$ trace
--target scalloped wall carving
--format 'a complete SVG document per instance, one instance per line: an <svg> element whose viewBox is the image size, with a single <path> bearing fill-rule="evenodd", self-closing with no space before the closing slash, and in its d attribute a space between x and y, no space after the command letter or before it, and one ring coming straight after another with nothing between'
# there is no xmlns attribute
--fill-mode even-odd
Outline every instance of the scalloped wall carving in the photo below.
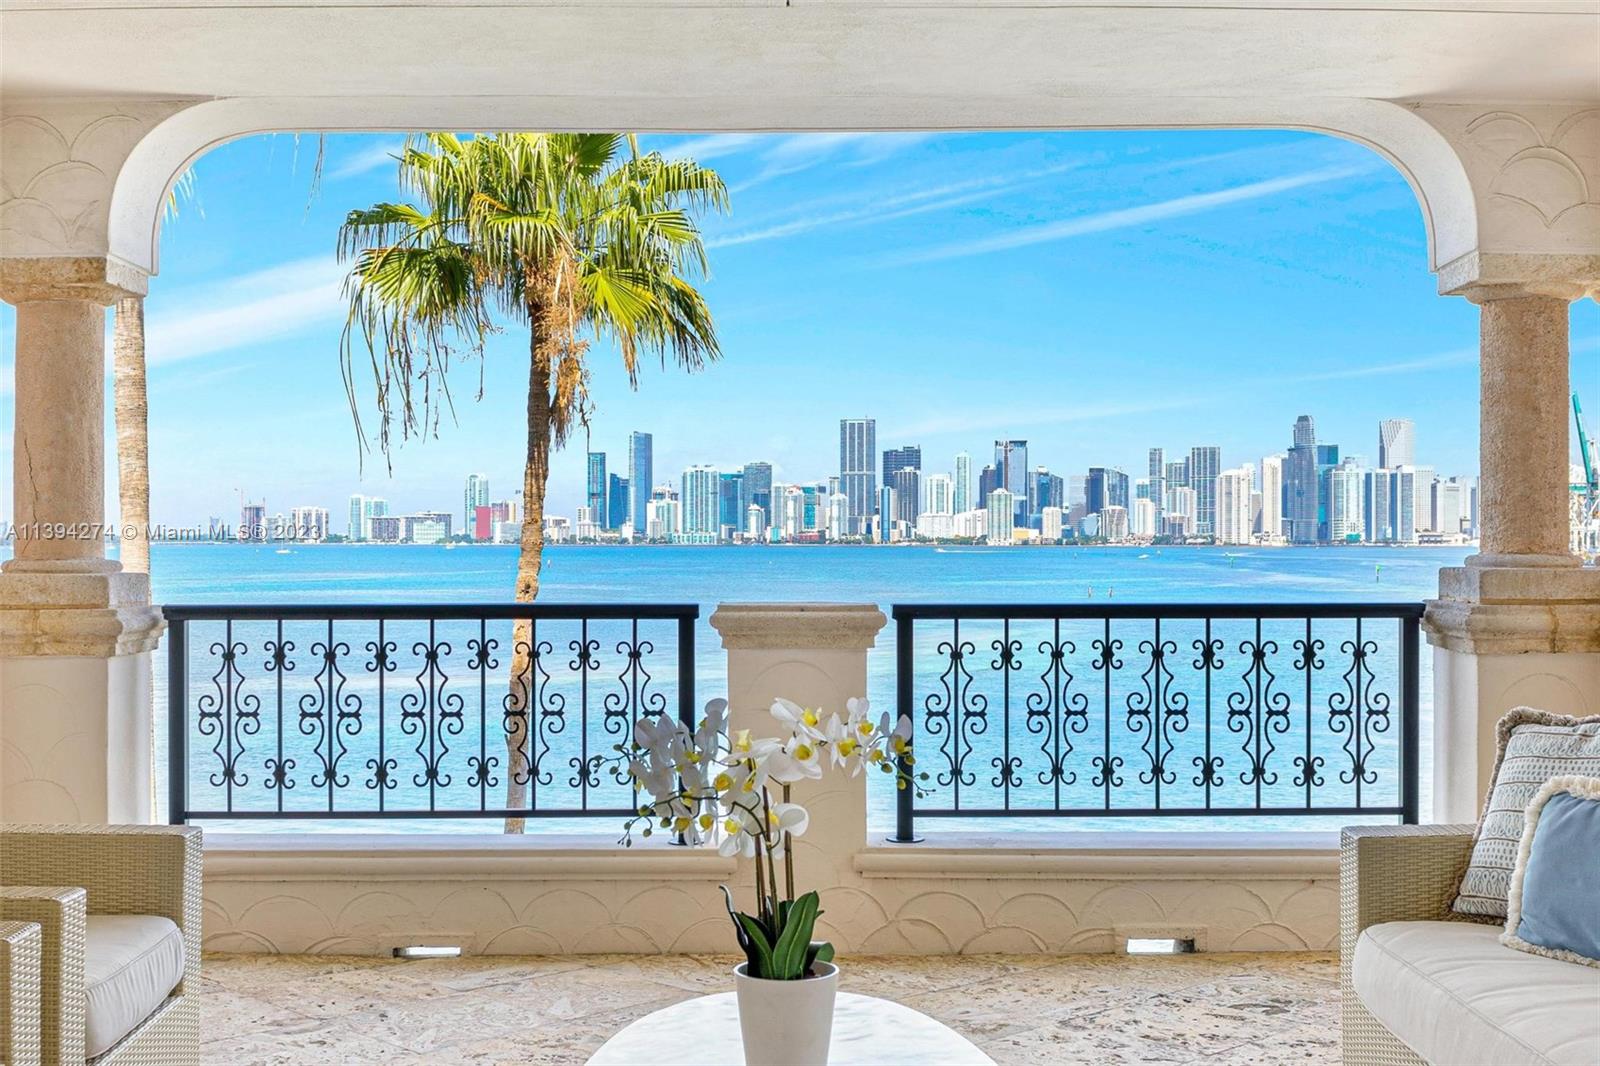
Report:
<svg viewBox="0 0 1600 1066"><path fill-rule="evenodd" d="M1532 105L1490 109L1481 105L1425 105L1416 110L1452 142L1466 167L1478 201L1480 251L1490 253L1600 254L1600 108Z"/></svg>
<svg viewBox="0 0 1600 1066"><path fill-rule="evenodd" d="M459 943L469 953L516 954L726 952L730 945L726 914L715 881L594 880L590 881L256 881L208 876L205 885L204 943L207 950L275 953L386 954L395 944L432 941ZM1214 880L1057 880L877 879L824 887L826 914L819 928L844 951L901 954L1112 952L1132 932L1163 930L1195 934L1212 951L1330 950L1337 944L1337 878L1258 879L1220 877Z"/></svg>
<svg viewBox="0 0 1600 1066"><path fill-rule="evenodd" d="M113 186L130 151L148 131L182 105L156 102L116 103L93 101L14 104L0 117L0 255L12 257L105 255L108 249L107 232Z"/></svg>

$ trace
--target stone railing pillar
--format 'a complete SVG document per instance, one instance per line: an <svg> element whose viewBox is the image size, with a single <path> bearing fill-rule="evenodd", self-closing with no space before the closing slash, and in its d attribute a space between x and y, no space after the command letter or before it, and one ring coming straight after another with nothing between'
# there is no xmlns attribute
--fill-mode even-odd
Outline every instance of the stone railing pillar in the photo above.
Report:
<svg viewBox="0 0 1600 1066"><path fill-rule="evenodd" d="M123 295L143 293L145 276L104 257L0 259L0 297L16 306L14 477L14 557L0 568L0 822L147 822L151 816L150 657L163 625L151 602L147 575L123 573L119 564L105 557L105 307Z"/></svg>
<svg viewBox="0 0 1600 1066"><path fill-rule="evenodd" d="M1496 281L1456 289L1481 307L1480 507L1481 547L1462 567L1441 569L1439 598L1429 602L1424 627L1435 649L1434 718L1434 819L1447 822L1472 821L1477 817L1495 753L1495 723L1510 708L1524 704L1555 712L1581 715L1600 712L1600 570L1583 567L1569 549L1569 303L1590 287L1585 281Z"/></svg>
<svg viewBox="0 0 1600 1066"><path fill-rule="evenodd" d="M722 604L710 618L728 653L728 692L730 728L751 730L757 736L774 736L779 731L768 710L778 696L827 713L843 713L847 699L867 695L867 655L887 618L876 606L851 604ZM795 847L798 888L822 891L828 912L820 924L838 931L846 924L859 893L859 878L854 869L855 856L866 846L867 773L852 779L834 771L818 782L794 785L793 799L806 805L811 817L809 830ZM750 893L751 877L742 873L737 889Z"/></svg>

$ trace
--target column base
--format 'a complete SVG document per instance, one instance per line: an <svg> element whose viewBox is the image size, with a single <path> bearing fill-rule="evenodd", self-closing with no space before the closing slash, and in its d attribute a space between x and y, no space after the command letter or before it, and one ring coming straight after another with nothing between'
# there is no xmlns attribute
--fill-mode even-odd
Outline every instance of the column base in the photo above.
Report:
<svg viewBox="0 0 1600 1066"><path fill-rule="evenodd" d="M1572 566L1495 567L1469 561L1469 566L1440 570L1440 598L1428 602L1423 627L1434 652L1434 821L1476 822L1486 792L1496 750L1495 723L1513 707L1530 706L1554 713L1581 716L1600 713L1600 569Z"/></svg>
<svg viewBox="0 0 1600 1066"><path fill-rule="evenodd" d="M152 651L166 625L159 609L150 603L149 575L123 572L113 561L109 571L49 570L7 567L0 575L0 657L108 657Z"/></svg>

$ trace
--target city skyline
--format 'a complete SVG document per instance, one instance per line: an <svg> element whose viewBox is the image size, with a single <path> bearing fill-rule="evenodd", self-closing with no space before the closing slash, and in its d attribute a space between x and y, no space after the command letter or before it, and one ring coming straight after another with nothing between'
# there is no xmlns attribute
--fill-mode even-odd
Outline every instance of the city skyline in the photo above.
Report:
<svg viewBox="0 0 1600 1066"><path fill-rule="evenodd" d="M972 478L969 451L955 454L947 470L912 443L881 450L875 470L867 470L862 449L877 436L873 418L840 418L839 472L796 485L772 480L770 464L756 459L730 470L699 462L644 489L607 472L609 456L604 450L586 452L585 502L571 516L545 511L546 540L618 540L710 545L729 542L971 540L1010 544L1017 540L1326 545L1349 543L1461 543L1476 535L1479 519L1477 476L1415 465L1417 436L1411 418L1385 418L1376 425L1376 462L1318 435L1313 415L1297 416L1286 449L1224 468L1221 448L1197 443L1181 461L1167 462L1164 444L1147 449L1147 476L1136 478L1118 467L1028 465L1028 440L1007 437L994 441L994 460ZM465 475L463 523L456 527L447 512L390 513L385 499L352 494L346 540L437 544L452 539L516 543L521 539L520 500L490 501L490 484L483 473ZM332 531L326 509L306 504L269 516L266 504L241 496L240 538L322 540ZM636 429L628 435L630 475L646 469L654 434ZM850 492L875 479L878 490L860 514Z"/></svg>
<svg viewBox="0 0 1600 1066"><path fill-rule="evenodd" d="M1393 396L1402 395L1438 469L1476 466L1477 310L1464 300L1440 299L1428 274L1419 207L1401 175L1363 147L1318 135L1268 131L1086 132L1036 134L649 136L644 147L695 155L723 172L733 189L733 213L704 222L714 272L706 291L720 327L724 360L693 376L645 365L635 393L606 342L593 346L590 425L553 459L549 509L570 515L587 502L587 452L609 452L608 476L627 477L627 432L652 426L654 470L676 473L699 461L727 470L758 453L788 482L838 473L835 418L876 414L876 450L914 441L930 456L969 451L976 478L996 438L1028 439L1030 451L1139 472L1151 442L1207 441L1223 450L1223 465L1280 448L1281 426L1311 408L1328 439L1366 441ZM333 236L349 207L395 197L392 135L330 135L322 187L308 197L310 161L287 136L246 138L206 153L197 166L196 201L162 226L162 268L149 293L151 512L157 523L201 524L236 491L339 510L351 491L385 498L402 514L436 507L457 514L463 472L478 470L499 486L521 484L527 354L508 336L492 338L477 400L477 367L465 366L453 384L455 417L386 457L358 452L336 357L345 314ZM1571 310L1572 382L1587 397L1600 383L1600 307L1584 301ZM9 418L14 311L0 306L0 422ZM11 455L0 455L0 517L9 516ZM115 478L108 469L107 514L115 514ZM1230 194L1198 211L1195 196ZM815 431L818 406L828 409L827 431Z"/></svg>

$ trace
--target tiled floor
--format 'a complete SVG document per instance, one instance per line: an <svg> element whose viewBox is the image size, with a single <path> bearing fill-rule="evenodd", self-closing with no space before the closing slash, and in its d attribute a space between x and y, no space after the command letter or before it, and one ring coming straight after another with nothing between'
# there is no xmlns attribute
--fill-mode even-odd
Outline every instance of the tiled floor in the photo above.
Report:
<svg viewBox="0 0 1600 1066"><path fill-rule="evenodd" d="M719 956L488 957L412 962L357 958L217 955L206 958L202 1009L205 1062L221 1066L269 1064L580 1064L612 1033L634 1019L687 997L729 989L732 958ZM1332 1064L1338 1061L1337 958L1327 954L1220 954L1171 957L1075 956L854 957L842 960L843 989L894 999L942 1021L971 1039L999 1064Z"/></svg>

